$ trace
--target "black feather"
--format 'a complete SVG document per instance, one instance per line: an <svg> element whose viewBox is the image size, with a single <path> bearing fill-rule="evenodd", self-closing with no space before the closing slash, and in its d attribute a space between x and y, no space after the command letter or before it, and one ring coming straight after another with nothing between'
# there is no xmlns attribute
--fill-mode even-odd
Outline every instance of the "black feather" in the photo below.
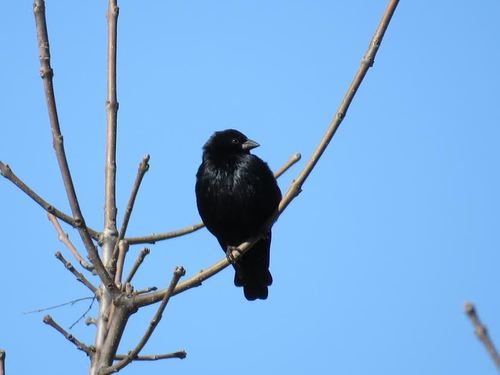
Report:
<svg viewBox="0 0 500 375"><path fill-rule="evenodd" d="M223 131L215 132L203 147L203 159L196 176L196 194L198 210L203 221L209 231L217 238L222 249L226 252L229 246L236 246L258 233L267 219L277 210L281 197L281 193L274 176L268 165L257 156L250 154L250 149L257 147L257 143L248 139L245 135L233 128ZM272 277L269 271L271 232L270 230L265 237L259 241L234 264L235 272L234 285L243 287L245 296L249 300L266 299L268 295L268 287L272 282Z"/></svg>

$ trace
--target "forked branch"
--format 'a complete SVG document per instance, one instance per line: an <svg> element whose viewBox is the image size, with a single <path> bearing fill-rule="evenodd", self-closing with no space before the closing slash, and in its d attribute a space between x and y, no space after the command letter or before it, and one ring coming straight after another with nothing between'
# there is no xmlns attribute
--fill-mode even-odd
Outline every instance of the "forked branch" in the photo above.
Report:
<svg viewBox="0 0 500 375"><path fill-rule="evenodd" d="M89 259L94 266L97 273L106 287L116 293L117 291L113 281L102 263L84 220L78 201L66 156L62 135L59 124L53 84L53 72L50 62L50 48L45 13L45 2L42 0L35 0L34 5L34 12L36 25L40 64L40 72L44 85L45 94L52 133L53 145L56 155L70 206L78 231L88 253Z"/></svg>
<svg viewBox="0 0 500 375"><path fill-rule="evenodd" d="M164 295L163 295L161 303L155 315L151 321L145 333L140 341L135 348L131 351L121 360L117 363L102 371L103 374L108 374L116 372L123 368L136 358L151 336L154 330L160 321L163 313L173 292L181 277L186 274L183 267L176 267L172 277L172 279Z"/></svg>

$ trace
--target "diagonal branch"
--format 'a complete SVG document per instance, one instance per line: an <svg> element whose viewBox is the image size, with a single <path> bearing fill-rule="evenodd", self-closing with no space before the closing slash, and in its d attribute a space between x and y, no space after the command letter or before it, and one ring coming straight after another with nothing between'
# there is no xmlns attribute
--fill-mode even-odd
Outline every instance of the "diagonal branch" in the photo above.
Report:
<svg viewBox="0 0 500 375"><path fill-rule="evenodd" d="M390 0L388 5L376 30L373 37L350 86L334 117L330 123L323 137L307 163L292 184L280 203L279 208L272 217L268 219L260 234L251 238L245 242L239 245L237 249L233 250L231 255L236 260L252 247L264 235L290 203L301 192L302 186L326 149L344 117L361 83L369 68L373 65L374 59L399 0ZM178 294L186 290L200 285L205 280L219 272L230 264L227 257L222 259L213 265L179 284L174 290L173 295ZM136 296L134 302L138 306L142 306L151 304L160 301L167 291L163 289L152 293L144 295Z"/></svg>
<svg viewBox="0 0 500 375"><path fill-rule="evenodd" d="M500 368L500 356L497 351L494 344L489 335L486 326L482 323L477 314L475 307L472 303L467 302L464 307L466 315L468 316L474 328L475 333L478 338L482 343L490 355L495 364L498 370Z"/></svg>
<svg viewBox="0 0 500 375"><path fill-rule="evenodd" d="M9 165L5 164L0 161L0 174L9 180L45 210L50 214L51 214L62 220L70 225L75 228L80 224L77 221L68 215L61 211L56 208L41 197L23 182L11 169ZM87 228L91 237L96 240L99 238L100 233L88 227Z"/></svg>
<svg viewBox="0 0 500 375"><path fill-rule="evenodd" d="M56 217L49 213L48 216L49 219L53 224L58 235L58 239L66 245L66 246L77 260L82 267L91 272L94 268L86 262L80 254L69 238L68 234L64 232Z"/></svg>
<svg viewBox="0 0 500 375"><path fill-rule="evenodd" d="M54 321L50 315L46 315L43 319L43 322L57 330L60 333L69 341L74 344L77 348L87 354L87 356L92 356L94 352L94 350L77 339L58 324Z"/></svg>
<svg viewBox="0 0 500 375"><path fill-rule="evenodd" d="M155 242L173 238L189 234L200 229L204 227L204 223L200 223L190 226L174 231L164 233L147 235L138 237L132 237L126 238L127 242L131 245L149 243L154 244ZM277 178L284 174L287 170L301 159L301 153L294 153L289 159L286 163L275 172L275 177Z"/></svg>
<svg viewBox="0 0 500 375"><path fill-rule="evenodd" d="M77 228L87 251L89 259L94 266L97 273L106 287L115 293L117 292L116 286L102 263L85 223L78 201L65 152L62 133L60 129L55 98L53 83L53 71L50 64L50 50L45 13L45 4L43 0L35 0L34 5L34 10L40 59L40 73L43 80L53 140L53 144L64 184L68 199Z"/></svg>
<svg viewBox="0 0 500 375"><path fill-rule="evenodd" d="M139 165L136 178L125 212L122 225L119 234L118 241L124 238L128 225L129 220L132 212L135 201L140 185L145 174L149 168L149 164L148 164L150 157L149 155L145 155Z"/></svg>
<svg viewBox="0 0 500 375"><path fill-rule="evenodd" d="M135 274L147 255L151 252L149 248L144 248L138 255L129 273L129 274L124 282L124 284L130 283Z"/></svg>
<svg viewBox="0 0 500 375"><path fill-rule="evenodd" d="M116 372L123 368L136 358L139 353L143 348L151 336L154 330L160 321L163 313L173 292L181 277L186 274L183 267L176 267L171 281L163 297L160 305L155 315L151 321L147 330L136 347L125 356L122 360L102 371L103 374L108 374Z"/></svg>
<svg viewBox="0 0 500 375"><path fill-rule="evenodd" d="M87 288L91 290L94 295L96 295L97 289L91 282L86 279L84 275L74 268L74 266L69 262L65 259L61 252L57 251L54 256L63 263L66 269L67 269L74 275L77 280L78 281L85 285Z"/></svg>
<svg viewBox="0 0 500 375"><path fill-rule="evenodd" d="M136 178L132 190L125 212L122 225L114 248L112 257L113 261L117 258L117 254L120 242L124 238L128 225L129 220L134 206L135 201L140 185L145 174L149 168L149 164L148 164L150 157L149 155L145 155L139 165ZM119 280L122 278L120 276Z"/></svg>

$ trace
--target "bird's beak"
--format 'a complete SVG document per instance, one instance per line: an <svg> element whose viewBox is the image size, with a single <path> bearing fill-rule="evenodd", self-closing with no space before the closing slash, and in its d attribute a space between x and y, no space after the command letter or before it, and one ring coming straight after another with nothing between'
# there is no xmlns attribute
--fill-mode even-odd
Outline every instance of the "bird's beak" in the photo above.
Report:
<svg viewBox="0 0 500 375"><path fill-rule="evenodd" d="M245 150L250 150L252 149L260 146L257 142L248 139L248 140L243 143L242 145L242 149Z"/></svg>

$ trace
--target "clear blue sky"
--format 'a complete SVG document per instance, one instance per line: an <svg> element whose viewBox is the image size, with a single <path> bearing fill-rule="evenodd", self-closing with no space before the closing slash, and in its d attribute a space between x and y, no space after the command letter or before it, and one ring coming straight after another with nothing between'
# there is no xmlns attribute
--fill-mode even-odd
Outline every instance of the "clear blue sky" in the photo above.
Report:
<svg viewBox="0 0 500 375"><path fill-rule="evenodd" d="M472 300L500 346L499 163L500 3L491 0L474 3L463 1L401 1L376 59L333 142L297 198L274 227L271 268L275 279L268 301L249 303L232 283L233 272L228 268L201 286L174 298L144 353L187 350L188 359L133 364L122 373L229 374L373 374L388 375L455 374L497 374L494 367L463 313L463 301ZM276 169L294 152L301 152L304 159L278 182L284 192L315 147L339 104L386 5L386 1L292 1L142 2L122 1L119 22L119 91L118 200L121 218L140 159L148 152L152 158L129 227L130 236L165 231L199 222L193 189L202 144L214 130L235 127L262 145L255 152ZM87 358L41 321L44 313L28 315L22 313L89 295L52 255L57 249L65 252L43 211L6 180L0 178L0 206L2 307L0 311L0 347L7 350L8 374L87 372ZM105 116L106 2L47 2L47 12L59 113L69 160L86 221L93 227L102 228ZM0 21L2 68L0 158L42 196L64 211L69 211L54 155L42 87L31 1L12 1L3 3ZM175 265L184 265L192 275L223 256L215 239L204 229L193 235L156 244L136 278L136 287L166 286ZM155 310L149 308L133 318L120 352L133 348ZM86 302L49 312L66 328L86 310ZM86 343L92 343L94 328L79 324L71 332ZM77 234L66 227L75 243L82 249ZM130 262L141 248L131 248Z"/></svg>

